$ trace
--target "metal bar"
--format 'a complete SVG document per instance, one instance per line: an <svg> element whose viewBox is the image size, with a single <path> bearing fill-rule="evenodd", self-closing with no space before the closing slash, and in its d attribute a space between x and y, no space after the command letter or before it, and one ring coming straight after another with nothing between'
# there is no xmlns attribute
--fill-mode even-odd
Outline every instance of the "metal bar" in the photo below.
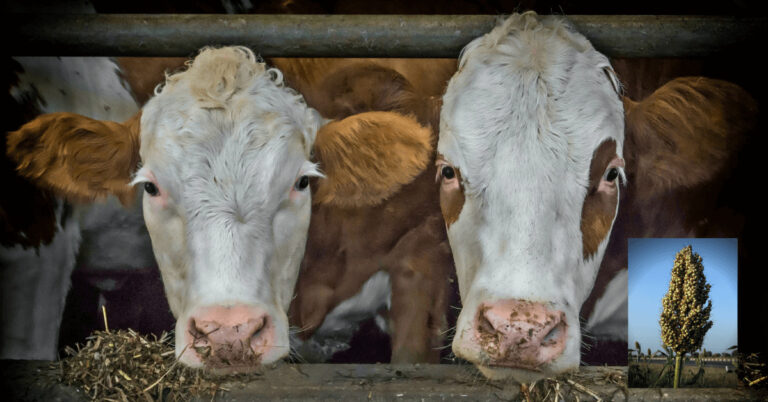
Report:
<svg viewBox="0 0 768 402"><path fill-rule="evenodd" d="M456 57L465 44L491 30L502 17L481 15L176 15L99 14L95 15L50 15L6 14L6 23L12 33L7 54L15 55L102 56L190 56L205 45L246 45L263 56L307 57ZM597 49L612 57L691 57L711 55L758 43L766 38L766 17L687 16L624 16L574 15L567 17L577 29L588 37Z"/></svg>

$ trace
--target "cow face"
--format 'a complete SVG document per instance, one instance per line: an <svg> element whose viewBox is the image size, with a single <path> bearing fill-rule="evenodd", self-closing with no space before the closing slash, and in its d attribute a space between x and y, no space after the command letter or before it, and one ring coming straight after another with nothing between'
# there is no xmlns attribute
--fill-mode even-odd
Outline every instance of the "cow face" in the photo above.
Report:
<svg viewBox="0 0 768 402"><path fill-rule="evenodd" d="M281 85L282 77L278 71L265 69L248 49L231 48L203 51L186 71L169 77L165 85L143 109L140 153L142 165L132 182L144 188L143 206L145 219L163 278L170 307L176 318L176 348L181 361L194 366L206 362L214 366L229 361L270 363L288 352L286 313L304 247L310 212L309 178L321 175L309 158L321 117L305 105L301 96Z"/></svg>
<svg viewBox="0 0 768 402"><path fill-rule="evenodd" d="M287 312L304 251L311 208L309 178L322 176L317 164L326 172L315 190L318 199L354 206L379 203L424 170L433 151L428 130L409 116L385 112L362 113L321 126L322 118L304 103L302 96L282 85L282 73L256 61L252 52L244 48L204 49L185 72L173 74L138 116L124 123L106 122L66 113L43 115L8 135L8 155L16 162L19 173L67 198L84 201L112 194L129 201L134 187L143 190L144 215L171 309L176 318L176 353L180 361L191 366L205 366L226 371L242 371L279 360L289 352Z"/></svg>
<svg viewBox="0 0 768 402"><path fill-rule="evenodd" d="M452 347L456 355L475 363L491 378L514 377L521 381L578 367L580 359L580 307L589 294L598 270L618 206L619 182L622 172L623 118L622 103L617 92L618 84L606 57L594 50L586 39L557 18L538 18L534 13L513 16L490 33L470 43L463 52L458 73L450 80L442 108L438 153L441 206L456 265L463 306Z"/></svg>

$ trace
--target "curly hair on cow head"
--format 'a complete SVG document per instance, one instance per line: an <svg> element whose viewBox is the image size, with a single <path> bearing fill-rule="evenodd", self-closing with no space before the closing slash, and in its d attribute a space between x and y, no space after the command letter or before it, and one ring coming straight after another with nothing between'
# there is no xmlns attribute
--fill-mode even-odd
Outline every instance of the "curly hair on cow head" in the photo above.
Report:
<svg viewBox="0 0 768 402"><path fill-rule="evenodd" d="M191 93L204 108L224 108L227 102L235 93L246 88L254 77L262 74L266 71L265 64L259 61L251 50L245 47L226 47L222 48L204 47L195 59L187 63L188 68L184 71L166 76L166 86L157 90L158 94L164 91L186 83Z"/></svg>

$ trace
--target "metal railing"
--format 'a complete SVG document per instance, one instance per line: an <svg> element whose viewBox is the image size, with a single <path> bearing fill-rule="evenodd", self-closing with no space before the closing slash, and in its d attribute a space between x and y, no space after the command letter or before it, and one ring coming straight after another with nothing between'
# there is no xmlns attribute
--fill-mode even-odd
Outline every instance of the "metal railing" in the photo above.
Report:
<svg viewBox="0 0 768 402"><path fill-rule="evenodd" d="M305 57L457 57L463 46L473 39L486 33L503 17L482 15L187 15L172 14L152 15L141 14L54 15L8 14L5 22L12 34L7 42L7 54L17 56L33 55L88 56L190 56L205 45L245 45L264 56ZM761 43L766 37L768 21L765 17L693 16L629 16L573 15L567 17L579 31L589 38L597 49L611 57L696 57L741 50Z"/></svg>

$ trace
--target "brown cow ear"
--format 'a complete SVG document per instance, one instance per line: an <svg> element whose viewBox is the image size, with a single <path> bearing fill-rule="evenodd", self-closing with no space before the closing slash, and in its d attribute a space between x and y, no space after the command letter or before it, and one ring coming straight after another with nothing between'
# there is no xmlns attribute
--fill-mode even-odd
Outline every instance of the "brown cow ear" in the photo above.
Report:
<svg viewBox="0 0 768 402"><path fill-rule="evenodd" d="M39 116L16 131L7 134L7 153L10 159L16 162L19 174L65 198L78 202L91 201L112 194L119 198L124 205L129 205L134 198L135 191L129 184L139 162L139 129L140 113L123 123L96 120L72 113L53 113Z"/></svg>
<svg viewBox="0 0 768 402"><path fill-rule="evenodd" d="M723 81L698 77L685 77L670 81L640 103L625 98L624 102L626 118L625 156L630 183L645 195L680 187L692 187L709 181L729 171L736 155L749 133L756 125L757 105L754 99L739 86Z"/></svg>
<svg viewBox="0 0 768 402"><path fill-rule="evenodd" d="M376 205L395 193L403 186L411 182L428 166L433 150L431 139L431 129L420 124L412 117L393 112L369 112L358 114L345 119L328 123L319 130L314 148L316 157L326 178L318 180L317 190L313 195L315 203L329 204L347 208Z"/></svg>

